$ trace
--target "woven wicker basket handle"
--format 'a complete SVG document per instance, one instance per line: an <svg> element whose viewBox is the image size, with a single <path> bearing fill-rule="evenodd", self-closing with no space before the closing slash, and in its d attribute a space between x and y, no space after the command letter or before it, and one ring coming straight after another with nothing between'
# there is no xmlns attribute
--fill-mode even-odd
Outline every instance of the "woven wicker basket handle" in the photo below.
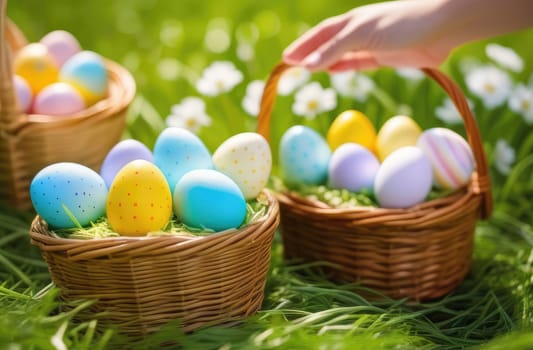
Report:
<svg viewBox="0 0 533 350"><path fill-rule="evenodd" d="M19 49L27 43L26 39L22 33L15 24L8 19L6 13L7 0L0 0L0 89L0 130L4 130L4 127L14 122L20 114L17 108L17 102L13 86L13 75L11 57L12 53Z"/></svg>
<svg viewBox="0 0 533 350"><path fill-rule="evenodd" d="M485 153L483 147L479 130L477 123L468 105L465 97L460 88L453 81L440 71L430 68L423 68L425 74L437 82L449 96L457 108L464 122L468 141L472 149L474 157L476 161L476 171L473 176L471 189L476 194L481 195L482 202L480 214L482 218L488 218L492 211L492 198L489 174ZM258 119L257 132L262 135L268 140L270 136L271 114L277 94L277 84L284 71L292 66L280 62L272 71L269 78L266 83L261 101Z"/></svg>

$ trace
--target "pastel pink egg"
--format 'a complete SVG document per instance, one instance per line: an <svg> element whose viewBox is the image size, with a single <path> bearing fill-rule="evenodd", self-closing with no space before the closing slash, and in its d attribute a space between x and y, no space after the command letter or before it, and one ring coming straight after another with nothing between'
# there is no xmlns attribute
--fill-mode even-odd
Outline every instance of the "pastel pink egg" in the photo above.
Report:
<svg viewBox="0 0 533 350"><path fill-rule="evenodd" d="M417 145L424 153L431 162L435 183L438 187L446 189L456 189L465 185L469 182L475 167L475 161L470 146L462 136L451 130L446 128L432 128L423 132L417 141Z"/></svg>
<svg viewBox="0 0 533 350"><path fill-rule="evenodd" d="M33 113L40 114L62 116L77 113L85 108L84 100L77 90L67 83L58 82L51 84L46 87L36 96L33 107Z"/></svg>
<svg viewBox="0 0 533 350"><path fill-rule="evenodd" d="M56 30L49 33L39 41L47 47L51 56L52 56L58 67L62 66L64 62L75 54L81 51L80 45L76 38L70 33L66 31L62 30Z"/></svg>
<svg viewBox="0 0 533 350"><path fill-rule="evenodd" d="M22 113L28 113L30 109L33 97L31 89L29 85L25 79L18 75L14 75L13 83L18 105L18 110Z"/></svg>

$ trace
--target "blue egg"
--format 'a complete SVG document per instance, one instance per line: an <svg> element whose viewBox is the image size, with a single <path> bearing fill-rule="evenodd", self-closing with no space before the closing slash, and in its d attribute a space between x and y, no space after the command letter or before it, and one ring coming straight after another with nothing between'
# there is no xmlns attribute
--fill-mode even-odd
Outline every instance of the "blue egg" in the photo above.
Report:
<svg viewBox="0 0 533 350"><path fill-rule="evenodd" d="M177 184L173 196L173 208L176 215L182 222L191 227L208 229L216 231L220 231L233 228L237 228L244 222L246 215L246 202L242 192L234 181L226 175L215 170L205 169L197 169L189 172L182 176Z"/></svg>
<svg viewBox="0 0 533 350"><path fill-rule="evenodd" d="M107 91L108 80L108 76L104 61L101 56L94 52L90 51L82 51L70 57L62 66L59 73L59 80L71 84L79 91L86 101L87 105L91 105L104 97Z"/></svg>
<svg viewBox="0 0 533 350"><path fill-rule="evenodd" d="M106 202L108 191L105 183L101 176L93 170L80 164L64 162L50 165L44 168L36 174L30 185L30 194L33 205L37 213L53 228L70 228L76 226L64 207L73 215L80 225L85 226L99 218L105 214Z"/></svg>
<svg viewBox="0 0 533 350"><path fill-rule="evenodd" d="M169 127L162 131L156 141L154 148L154 162L164 174L172 193L176 184L183 175L191 170L200 169L213 169L213 165L210 153L199 137L187 129L175 127Z"/></svg>
<svg viewBox="0 0 533 350"><path fill-rule="evenodd" d="M127 139L116 144L108 153L101 166L100 173L106 184L109 189L117 173L127 164L133 160L142 159L153 163L153 154L144 144L136 140L131 139Z"/></svg>
<svg viewBox="0 0 533 350"><path fill-rule="evenodd" d="M317 131L305 126L298 125L290 128L283 134L280 143L280 152L279 157L284 181L289 185L296 185L300 184L311 185L323 184L327 180L329 162L331 155L331 151L325 139Z"/></svg>

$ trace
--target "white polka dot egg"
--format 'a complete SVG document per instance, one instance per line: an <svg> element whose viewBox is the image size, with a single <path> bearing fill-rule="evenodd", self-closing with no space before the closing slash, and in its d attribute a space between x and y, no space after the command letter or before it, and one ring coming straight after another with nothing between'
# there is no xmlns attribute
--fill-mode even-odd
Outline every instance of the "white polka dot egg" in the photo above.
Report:
<svg viewBox="0 0 533 350"><path fill-rule="evenodd" d="M251 199L256 198L261 191L266 185L271 170L272 162L271 150L267 142L261 135L251 132L245 132L232 136L221 144L214 153L212 158L216 169L230 177L239 187L243 193L246 199Z"/></svg>

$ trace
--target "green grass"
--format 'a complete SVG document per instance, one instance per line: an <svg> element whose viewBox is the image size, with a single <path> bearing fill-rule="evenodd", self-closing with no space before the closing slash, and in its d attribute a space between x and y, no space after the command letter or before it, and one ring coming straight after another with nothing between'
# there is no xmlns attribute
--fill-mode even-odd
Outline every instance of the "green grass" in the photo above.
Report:
<svg viewBox="0 0 533 350"><path fill-rule="evenodd" d="M364 286L333 284L304 265L289 265L283 260L280 236L275 238L263 305L260 313L232 328L211 327L184 336L172 324L142 341L132 343L111 329L98 327L98 318L82 323L75 321L75 314L90 305L90 301L77 301L71 311L65 311L38 249L29 243L28 229L34 213L0 208L0 349L66 349L155 348L162 344L170 344L167 348L202 349L461 349L529 349L533 343L533 203L533 128L505 106L492 110L484 109L479 100L469 95L473 101L490 165L495 205L491 219L478 225L471 273L455 292L435 302L415 304L402 300L369 301L361 296ZM284 0L259 1L125 0L76 2L57 0L45 3L35 0L11 0L8 5L8 13L32 42L54 29L66 29L75 34L84 48L96 51L128 67L137 81L137 96L130 109L126 137L134 137L152 146L172 106L186 96L198 96L193 84L206 66L215 60L231 60L243 72L245 82L266 77L280 57L282 50L306 28L326 17L339 13L364 2ZM303 123L322 131L339 112L347 108L355 108L365 112L379 126L392 114L407 106L423 128L443 125L434 115L434 109L446 95L429 80L414 82L402 80L390 68L368 73L378 86L364 103L343 98L335 110L312 121L305 121L291 113L292 96L278 98L273 116L272 147L275 158L280 135L291 125ZM199 133L212 152L225 138L237 132L254 129L255 119L245 114L240 105L246 84L242 83L229 94L205 100L214 124ZM483 47L493 41L514 48L525 61L525 71L511 75L515 82L528 83L533 69L532 29L460 47L442 68L467 91L460 67L461 60L471 57L488 63ZM498 138L505 138L516 150L516 161L509 175L502 175L495 169L494 150ZM211 52L204 45L205 32L214 26L229 32L230 44L225 52ZM242 41L253 46L256 58L249 61L241 61L235 52ZM326 85L330 82L325 74L317 74L312 77ZM223 127L227 120L231 120L230 128ZM453 128L464 134L460 126Z"/></svg>

